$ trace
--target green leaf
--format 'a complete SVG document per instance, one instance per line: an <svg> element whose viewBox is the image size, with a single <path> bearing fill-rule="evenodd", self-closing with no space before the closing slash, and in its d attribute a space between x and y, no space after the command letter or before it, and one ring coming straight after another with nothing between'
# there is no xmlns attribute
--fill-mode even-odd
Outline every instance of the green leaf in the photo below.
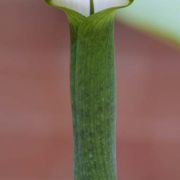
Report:
<svg viewBox="0 0 180 180"><path fill-rule="evenodd" d="M166 0L135 0L135 2L129 8L123 9L120 11L119 16L124 22L138 29L152 33L157 36L159 36L159 37L175 44L179 47L180 43L180 0L172 0L174 1Z"/></svg>

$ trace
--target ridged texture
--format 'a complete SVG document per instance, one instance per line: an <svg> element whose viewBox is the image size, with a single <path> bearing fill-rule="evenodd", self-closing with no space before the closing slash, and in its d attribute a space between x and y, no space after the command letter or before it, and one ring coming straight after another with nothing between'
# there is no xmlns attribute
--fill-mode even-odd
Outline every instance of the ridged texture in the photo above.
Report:
<svg viewBox="0 0 180 180"><path fill-rule="evenodd" d="M116 180L116 174L115 129L115 75L113 29L113 24L114 14L107 15L104 13L96 14L96 18L83 19L78 22L80 23L73 23L78 19L70 18L71 42L71 90L72 102L73 118L74 140L74 180Z"/></svg>
<svg viewBox="0 0 180 180"><path fill-rule="evenodd" d="M114 44L114 31L113 29L115 12L120 8L127 6L132 3L133 0L128 0L129 3L124 6L120 6L106 9L98 13L94 13L94 5L93 0L90 0L91 4L90 12L91 16L86 17L78 12L63 6L60 4L56 3L52 0L44 0L50 5L62 10L66 13L70 25L71 43L71 68L70 72L71 86L71 96L73 120L74 146L74 180L117 180L116 171L116 150L115 143L116 145L115 130L116 126L115 113L116 106L115 101L115 79Z"/></svg>

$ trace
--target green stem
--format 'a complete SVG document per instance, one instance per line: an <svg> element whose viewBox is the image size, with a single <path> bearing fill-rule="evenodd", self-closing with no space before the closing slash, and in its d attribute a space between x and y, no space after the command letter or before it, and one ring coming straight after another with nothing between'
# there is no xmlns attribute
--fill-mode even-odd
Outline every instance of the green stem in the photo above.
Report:
<svg viewBox="0 0 180 180"><path fill-rule="evenodd" d="M115 135L115 106L115 75L114 52L114 28L113 30L115 12L120 8L125 7L132 3L133 0L129 0L125 5L121 4L116 7L109 8L94 14L94 4L93 0L90 0L90 16L86 17L70 8L61 5L61 1L44 0L50 5L64 11L67 15L70 24L71 40L71 66L70 70L71 88L71 96L73 120L74 146L74 180L117 180L116 171L116 151L115 144L116 140Z"/></svg>
<svg viewBox="0 0 180 180"><path fill-rule="evenodd" d="M116 173L115 130L115 76L114 53L114 42L113 38L114 34L113 25L113 18L105 18L103 14L97 15L96 20L89 18L84 21L81 25L77 26L76 23L71 23L70 27L71 31L71 92L73 116L74 140L74 180L116 180ZM103 19L107 19L104 22Z"/></svg>
<svg viewBox="0 0 180 180"><path fill-rule="evenodd" d="M90 0L90 15L94 14L94 1L92 0Z"/></svg>

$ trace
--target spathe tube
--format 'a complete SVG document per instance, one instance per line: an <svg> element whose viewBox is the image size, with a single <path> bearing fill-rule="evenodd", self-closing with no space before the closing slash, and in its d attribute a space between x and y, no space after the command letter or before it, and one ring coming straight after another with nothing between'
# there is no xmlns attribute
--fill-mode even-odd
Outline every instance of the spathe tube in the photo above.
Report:
<svg viewBox="0 0 180 180"><path fill-rule="evenodd" d="M88 16L81 15L81 13L60 5L52 3L50 0L46 0L48 4L64 11L67 15L70 27L71 45L70 86L71 92L71 97L73 121L73 131L74 153L74 180L117 180L116 155L116 92L114 49L114 22L116 11L120 8L128 5L128 4L116 7L110 7L106 9ZM129 1L130 4L133 1Z"/></svg>

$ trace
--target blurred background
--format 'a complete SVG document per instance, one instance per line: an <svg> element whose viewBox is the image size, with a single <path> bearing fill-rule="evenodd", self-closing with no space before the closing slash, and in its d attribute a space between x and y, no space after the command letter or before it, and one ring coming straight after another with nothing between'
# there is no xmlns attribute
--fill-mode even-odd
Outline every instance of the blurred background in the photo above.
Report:
<svg viewBox="0 0 180 180"><path fill-rule="evenodd" d="M47 6L40 0L8 0L0 2L0 180L72 180L72 129L69 90L69 32L67 20L63 13ZM141 15L138 8L142 9L141 1L137 0L137 4L123 11L115 26L117 77L117 136L117 151L119 180L180 180L180 174L180 94L180 53L178 49L180 26L176 23L176 30L170 31L175 22L170 19L167 29L163 26L165 16L162 15L163 24L160 20L154 24L152 20L158 18L142 16L144 20L135 16L137 10ZM147 32L137 31L141 29ZM152 37L151 33L156 35Z"/></svg>

